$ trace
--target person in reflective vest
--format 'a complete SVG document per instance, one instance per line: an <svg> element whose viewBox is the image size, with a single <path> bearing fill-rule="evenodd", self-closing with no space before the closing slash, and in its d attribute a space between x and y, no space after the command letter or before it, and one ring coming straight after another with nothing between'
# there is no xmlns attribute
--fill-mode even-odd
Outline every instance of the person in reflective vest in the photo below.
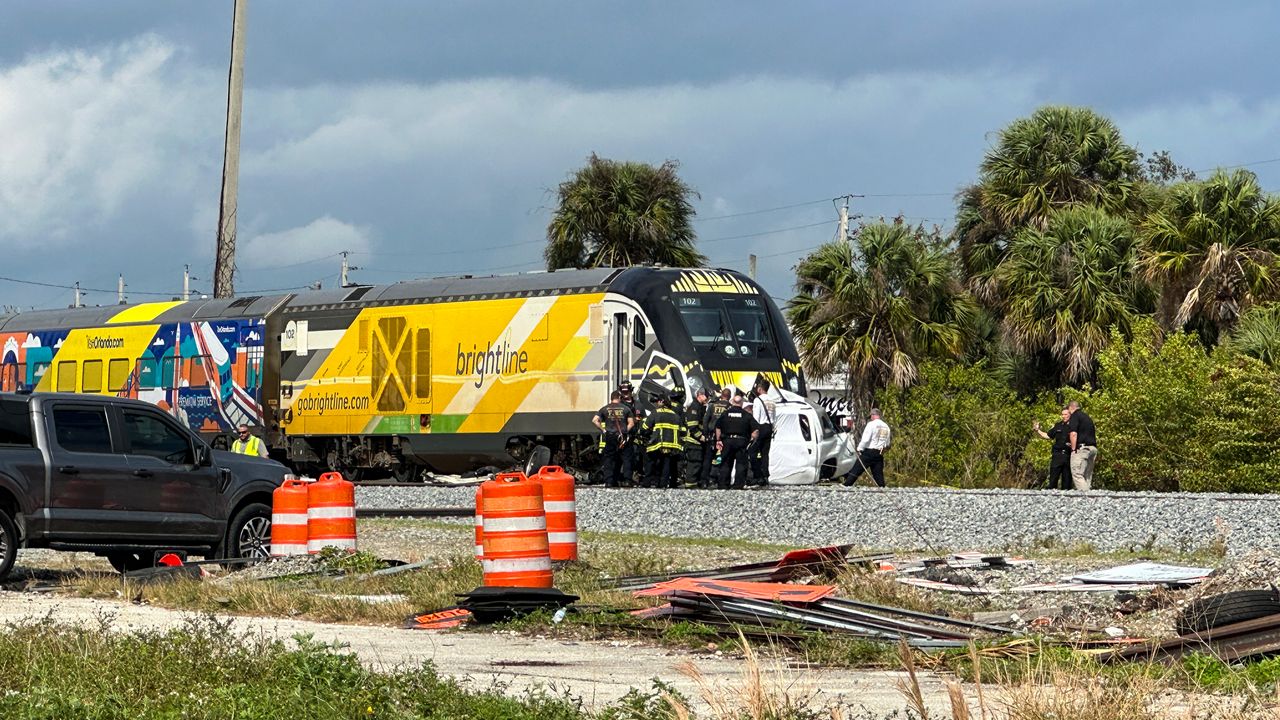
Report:
<svg viewBox="0 0 1280 720"><path fill-rule="evenodd" d="M237 427L238 438L232 443L232 451L236 453L250 455L266 458L268 455L265 445L260 438L251 434L250 429L247 425L242 424Z"/></svg>
<svg viewBox="0 0 1280 720"><path fill-rule="evenodd" d="M679 458L684 449L684 436L685 432L680 415L672 408L669 397L664 394L656 397L656 410L645 419L648 442L646 449L648 456L648 473L643 483L643 487L671 488L675 487L675 470Z"/></svg>
<svg viewBox="0 0 1280 720"><path fill-rule="evenodd" d="M591 420L601 432L599 447L603 478L606 487L619 487L621 482L629 478L631 472L630 449L627 445L635 420L632 410L622 402L622 394L616 391L611 394L610 403L601 408Z"/></svg>
<svg viewBox="0 0 1280 720"><path fill-rule="evenodd" d="M700 481L700 487L710 488L716 479L713 469L713 463L718 454L716 434L716 425L721 415L731 406L730 399L732 395L732 389L728 387L721 388L719 397L708 405L705 411L703 423L704 453Z"/></svg>
<svg viewBox="0 0 1280 720"><path fill-rule="evenodd" d="M708 396L706 390L700 388L695 394L694 399L684 411L685 437L681 478L687 486L702 486L703 482L702 468L705 445L703 430L703 424ZM673 407L678 411L684 396L678 392L673 395Z"/></svg>

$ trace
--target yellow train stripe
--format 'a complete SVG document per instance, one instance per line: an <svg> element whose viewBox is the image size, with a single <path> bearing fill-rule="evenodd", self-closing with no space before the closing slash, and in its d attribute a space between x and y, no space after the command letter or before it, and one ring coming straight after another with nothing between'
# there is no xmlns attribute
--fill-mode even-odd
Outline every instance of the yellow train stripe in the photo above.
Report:
<svg viewBox="0 0 1280 720"><path fill-rule="evenodd" d="M148 322L154 321L160 315L176 306L181 305L182 301L159 302L145 303L129 307L117 313L108 320L106 324L118 324Z"/></svg>

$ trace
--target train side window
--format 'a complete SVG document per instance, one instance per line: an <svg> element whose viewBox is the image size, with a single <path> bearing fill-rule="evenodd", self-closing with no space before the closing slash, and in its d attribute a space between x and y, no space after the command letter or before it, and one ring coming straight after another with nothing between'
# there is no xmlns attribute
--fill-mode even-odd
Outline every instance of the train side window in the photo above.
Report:
<svg viewBox="0 0 1280 720"><path fill-rule="evenodd" d="M633 343L637 348L644 349L647 344L647 335L645 323L638 315L633 323Z"/></svg>
<svg viewBox="0 0 1280 720"><path fill-rule="evenodd" d="M430 341L430 329L419 329L416 331L415 354L415 398L425 400L430 398L431 384Z"/></svg>
<svg viewBox="0 0 1280 720"><path fill-rule="evenodd" d="M75 392L76 388L76 361L57 362L56 391L61 392Z"/></svg>
<svg viewBox="0 0 1280 720"><path fill-rule="evenodd" d="M110 359L108 365L108 391L113 392L117 392L124 389L129 377L130 371L130 364L128 360L123 358Z"/></svg>
<svg viewBox="0 0 1280 720"><path fill-rule="evenodd" d="M102 387L103 362L99 359L85 360L82 365L82 376L81 380L82 392L89 393L101 393Z"/></svg>
<svg viewBox="0 0 1280 720"><path fill-rule="evenodd" d="M204 359L200 357L189 358L188 365L188 381L191 386L202 386L207 384L208 380L205 366Z"/></svg>
<svg viewBox="0 0 1280 720"><path fill-rule="evenodd" d="M159 378L159 365L157 361L153 359L144 359L139 361L138 366L138 385L140 389L147 390L156 389Z"/></svg>

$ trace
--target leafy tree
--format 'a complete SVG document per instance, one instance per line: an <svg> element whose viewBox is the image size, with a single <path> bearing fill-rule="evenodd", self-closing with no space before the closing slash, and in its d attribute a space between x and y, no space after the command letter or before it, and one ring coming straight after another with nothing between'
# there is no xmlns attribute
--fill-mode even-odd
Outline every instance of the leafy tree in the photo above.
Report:
<svg viewBox="0 0 1280 720"><path fill-rule="evenodd" d="M1280 249L1280 202L1262 191L1253 173L1241 169L1229 174L1219 171L1205 181L1179 184L1171 188L1164 203L1141 220L1140 230L1144 245L1140 260L1141 276L1161 287L1157 316L1165 329L1195 328L1211 343L1235 325L1241 313L1252 304L1276 295L1277 253Z"/></svg>
<svg viewBox="0 0 1280 720"><path fill-rule="evenodd" d="M856 400L870 400L873 390L888 386L905 387L917 379L917 362L932 356L958 357L962 354L977 307L958 281L954 264L938 236L900 222L865 224L852 240L829 242L801 261L797 269L797 291L786 312L808 372L819 376L847 372Z"/></svg>
<svg viewBox="0 0 1280 720"><path fill-rule="evenodd" d="M544 253L548 269L628 266L639 264L657 264L680 267L704 266L708 259L695 248L696 237L691 222L695 213L691 200L698 194L677 175L678 163L668 160L658 167L638 162L622 162L601 158L592 153L584 167L573 173L557 190L558 203L547 231L548 243Z"/></svg>
<svg viewBox="0 0 1280 720"><path fill-rule="evenodd" d="M1096 208L1071 208L1050 213L1043 229L1025 227L1014 238L995 275L1003 302L1003 334L1011 350L1024 356L1048 358L1059 365L1063 382L1080 383L1092 377L1095 357L1107 344L1112 326L1127 334L1137 308L1144 302L1143 289L1135 280L1132 270L1136 246L1129 223Z"/></svg>
<svg viewBox="0 0 1280 720"><path fill-rule="evenodd" d="M1243 313L1227 344L1230 349L1241 354L1258 359L1272 369L1280 369L1280 303L1273 302L1252 307Z"/></svg>

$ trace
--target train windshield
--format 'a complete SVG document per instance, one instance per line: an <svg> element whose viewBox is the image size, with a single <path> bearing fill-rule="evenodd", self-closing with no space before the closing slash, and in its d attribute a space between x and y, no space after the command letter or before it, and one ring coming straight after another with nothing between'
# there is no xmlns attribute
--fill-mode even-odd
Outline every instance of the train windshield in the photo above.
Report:
<svg viewBox="0 0 1280 720"><path fill-rule="evenodd" d="M761 299L753 297L700 294L696 295L675 296L674 300L686 330L699 354L712 353L730 359L753 358L777 358L777 349L767 309Z"/></svg>

